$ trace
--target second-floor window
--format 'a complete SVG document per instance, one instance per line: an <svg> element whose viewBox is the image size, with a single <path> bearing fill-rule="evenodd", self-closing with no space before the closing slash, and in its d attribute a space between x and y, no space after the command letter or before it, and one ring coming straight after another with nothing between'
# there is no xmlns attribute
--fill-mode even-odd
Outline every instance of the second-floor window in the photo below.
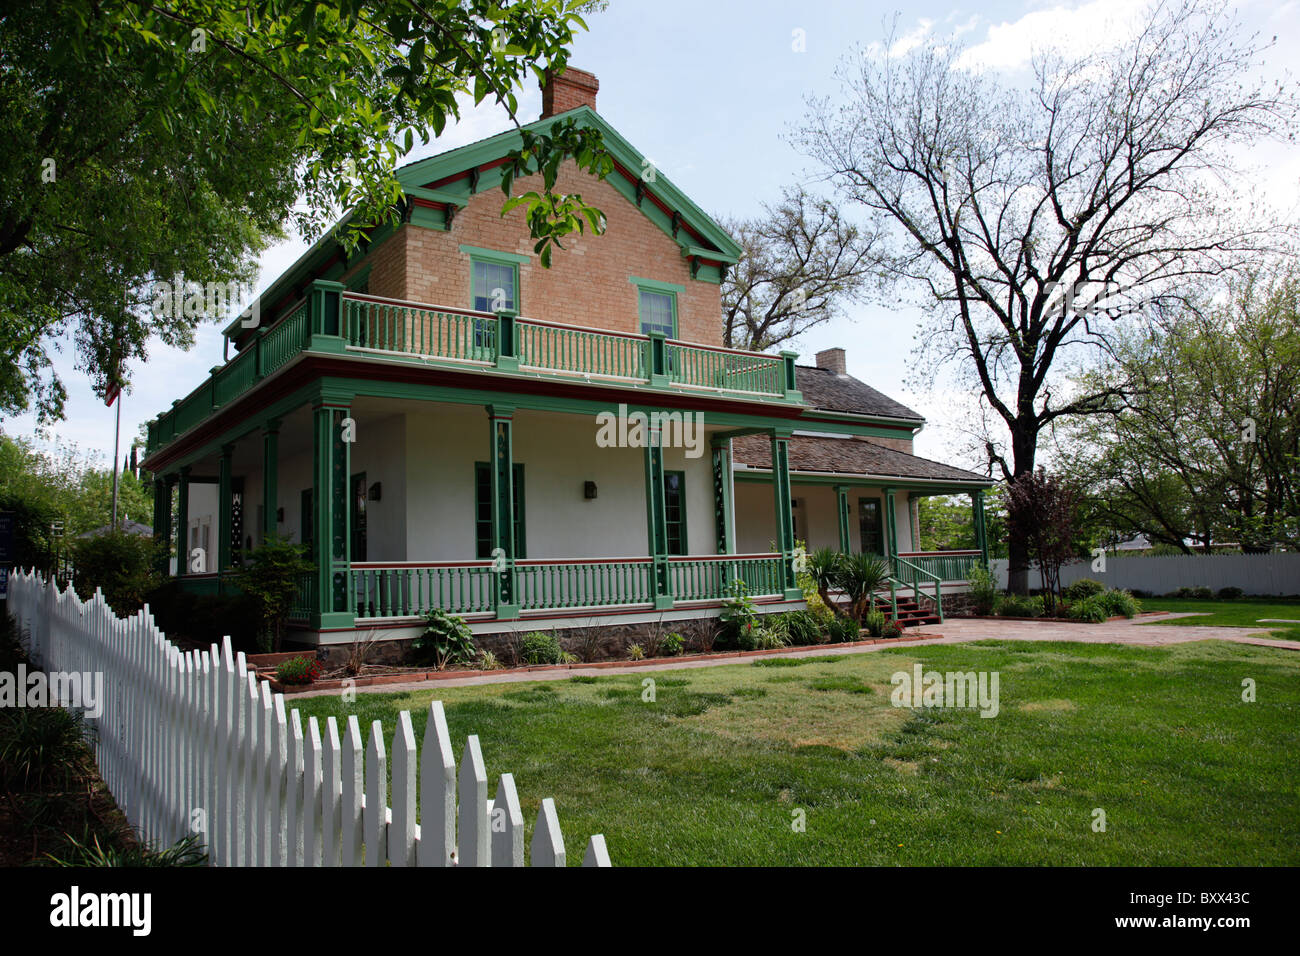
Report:
<svg viewBox="0 0 1300 956"><path fill-rule="evenodd" d="M676 298L674 293L650 290L642 288L639 293L640 333L647 334L654 332L661 332L669 338L674 338L676 331Z"/></svg>
<svg viewBox="0 0 1300 956"><path fill-rule="evenodd" d="M517 300L518 269L517 265L476 258L472 258L472 307L475 311L490 312L505 310L517 311Z"/></svg>

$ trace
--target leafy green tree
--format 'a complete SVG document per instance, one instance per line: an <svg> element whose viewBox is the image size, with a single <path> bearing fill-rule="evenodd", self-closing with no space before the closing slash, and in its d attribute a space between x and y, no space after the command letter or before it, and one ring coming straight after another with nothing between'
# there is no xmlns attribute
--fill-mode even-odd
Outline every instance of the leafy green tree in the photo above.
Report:
<svg viewBox="0 0 1300 956"><path fill-rule="evenodd" d="M280 652L286 623L291 612L303 577L315 570L315 565L305 557L306 549L284 537L273 537L252 551L246 564L236 572L235 581L241 592L256 603L260 620L260 637L263 651Z"/></svg>
<svg viewBox="0 0 1300 956"><path fill-rule="evenodd" d="M204 314L155 314L153 284L173 278L245 288L253 278L256 255L289 224L313 239L346 210L337 240L350 250L378 223L396 221L401 192L395 173L404 156L459 117L463 101L494 100L518 123L516 89L549 69L561 72L588 3L573 0L422 2L418 0L157 0L34 0L5 6L0 18L0 256L0 411L17 412L34 406L43 419L61 417L66 390L50 364L51 349L66 336L98 391L120 376L125 361L144 358L149 337L186 348ZM519 196L543 260L569 234L604 228L604 218L578 196L555 193L556 171L565 156L598 176L612 167L597 132L559 123L550 132L529 137L508 167L506 190L522 171L542 171L543 187Z"/></svg>
<svg viewBox="0 0 1300 956"><path fill-rule="evenodd" d="M74 572L73 582L78 595L84 600L89 600L97 588L102 590L105 600L119 616L127 616L141 609L150 593L162 583L163 579L156 569L157 545L152 537L111 530L74 541L72 549Z"/></svg>
<svg viewBox="0 0 1300 956"><path fill-rule="evenodd" d="M1300 547L1300 479L1295 464L1300 444L1300 408L1294 398L1300 391L1300 273L1290 266L1248 275L1218 298L1210 287L1188 306L1159 314L1151 332L1122 338L1107 363L1083 376L1083 388L1122 380L1132 384L1117 414L1077 424L1064 436L1072 470L1089 479L1088 506L1124 537L1141 532L1150 540L1189 552L1193 541L1208 551L1212 542L1235 542L1247 551L1266 551L1277 546Z"/></svg>

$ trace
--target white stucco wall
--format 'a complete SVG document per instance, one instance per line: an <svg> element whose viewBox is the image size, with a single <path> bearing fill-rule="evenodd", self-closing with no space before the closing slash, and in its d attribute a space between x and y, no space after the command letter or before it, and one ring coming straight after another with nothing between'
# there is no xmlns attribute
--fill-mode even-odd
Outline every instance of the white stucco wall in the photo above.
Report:
<svg viewBox="0 0 1300 956"><path fill-rule="evenodd" d="M770 482L737 481L735 498L737 550L743 553L767 552L775 537L775 515ZM812 550L822 547L839 547L838 516L834 488L828 485L803 485L792 482L792 496L796 503L796 534ZM883 497L883 490L877 487L855 487L849 491L850 515L850 541L853 551L860 549L859 515L859 498ZM895 507L899 551L913 550L909 503L906 492L895 492Z"/></svg>

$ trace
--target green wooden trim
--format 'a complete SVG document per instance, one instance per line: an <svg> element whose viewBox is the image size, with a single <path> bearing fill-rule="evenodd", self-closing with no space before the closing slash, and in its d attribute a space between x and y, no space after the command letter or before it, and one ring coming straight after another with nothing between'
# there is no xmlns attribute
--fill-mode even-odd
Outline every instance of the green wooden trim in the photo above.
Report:
<svg viewBox="0 0 1300 956"><path fill-rule="evenodd" d="M526 504L525 468L522 463L514 462L513 468L515 516L514 556L517 560L527 558L526 522L525 510ZM488 491L485 501L491 507L491 489L490 462L477 460L474 464L475 472L475 538L474 547L477 560L488 560L491 556L491 518L486 519L487 531L487 553L480 552L478 548L478 527L480 523L478 516L478 491L480 480L484 478Z"/></svg>
<svg viewBox="0 0 1300 956"><path fill-rule="evenodd" d="M688 527L686 500L686 472L678 470L664 470L665 541L665 549L667 554L675 556L684 556L689 555ZM677 523L680 541L680 551L668 551L667 532L671 525L667 517L667 505L668 479L674 475L678 476L678 486L680 519Z"/></svg>
<svg viewBox="0 0 1300 956"><path fill-rule="evenodd" d="M845 485L836 485L834 489L836 494L837 513L840 551L845 554L850 553L851 549L850 507L848 498L849 487Z"/></svg>
<svg viewBox="0 0 1300 956"><path fill-rule="evenodd" d="M493 261L503 264L511 264L516 265L529 264L532 260L530 256L485 248L465 244L461 244L458 248L461 253L470 255L474 258Z"/></svg>
<svg viewBox="0 0 1300 956"><path fill-rule="evenodd" d="M190 469L187 465L179 468L178 485L178 518L176 532L177 576L182 577L188 572L189 556L188 550L189 488L189 481Z"/></svg>
<svg viewBox="0 0 1300 956"><path fill-rule="evenodd" d="M981 553L981 563L987 569L989 560L987 534L984 503L984 493L981 489L971 493L972 505L972 515L977 546Z"/></svg>
<svg viewBox="0 0 1300 956"><path fill-rule="evenodd" d="M262 532L264 540L269 540L278 534L277 512L278 508L278 442L280 421L274 420L266 424L263 433L263 525Z"/></svg>
<svg viewBox="0 0 1300 956"><path fill-rule="evenodd" d="M784 435L780 429L773 429L770 442L774 480L773 489L778 546L782 554L782 586L787 600L798 600L803 596L797 585L796 576L793 565L794 533L788 449L788 435Z"/></svg>
<svg viewBox="0 0 1300 956"><path fill-rule="evenodd" d="M679 328L678 291L684 291L681 287L669 288L667 283L648 284L650 280L643 280L631 279L633 283L637 285L638 329L643 334L656 334L653 332L647 333L643 331L644 317L641 310L641 291L669 296L671 304L671 317L672 331L666 337L674 340L678 338Z"/></svg>
<svg viewBox="0 0 1300 956"><path fill-rule="evenodd" d="M734 526L734 484L732 480L731 448L728 442L714 444L712 450L712 475L714 490L715 524L715 547L719 554L736 554Z"/></svg>
<svg viewBox="0 0 1300 956"><path fill-rule="evenodd" d="M968 494L975 488L988 487L971 483L928 484L917 481L911 482L891 476L859 477L847 474L835 475L809 475L793 472L791 476L792 485L818 485L833 486L840 484L861 488L881 488L888 486L904 490L914 490L933 495ZM772 480L770 468L752 468L736 471L735 480L767 484Z"/></svg>
<svg viewBox="0 0 1300 956"><path fill-rule="evenodd" d="M652 559L651 596L655 609L667 609L673 606L671 577L667 559L667 536L664 457L657 430L652 429L644 451L646 500L648 528L648 549Z"/></svg>
<svg viewBox="0 0 1300 956"><path fill-rule="evenodd" d="M895 490L892 486L884 489L884 506L889 549L888 556L892 559L898 555L895 498Z"/></svg>
<svg viewBox="0 0 1300 956"><path fill-rule="evenodd" d="M635 276L630 276L628 282L646 290L665 293L681 294L686 291L684 286L668 282Z"/></svg>
<svg viewBox="0 0 1300 956"><path fill-rule="evenodd" d="M491 482L492 527L491 546L493 554L499 549L505 554L505 569L495 576L494 600L497 619L517 619L520 609L516 588L514 564L516 558L515 537L513 443L513 407L489 405L487 409L490 429L489 434L492 465L490 474Z"/></svg>
<svg viewBox="0 0 1300 956"><path fill-rule="evenodd" d="M341 621L354 622L350 582L350 521L347 478L350 473L350 443L342 441L342 421L350 411L332 404L317 403L313 409L313 543L316 560L316 585L317 605L311 621L315 627L342 626Z"/></svg>

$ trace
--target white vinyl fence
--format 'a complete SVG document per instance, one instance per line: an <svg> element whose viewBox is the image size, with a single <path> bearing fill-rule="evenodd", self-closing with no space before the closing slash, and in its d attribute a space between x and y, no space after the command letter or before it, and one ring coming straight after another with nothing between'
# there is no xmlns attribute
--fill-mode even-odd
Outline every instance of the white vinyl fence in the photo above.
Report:
<svg viewBox="0 0 1300 956"><path fill-rule="evenodd" d="M384 739L381 722L375 721L366 740L355 715L341 728L331 716L322 727L315 716L304 720L246 666L244 653L233 654L229 638L207 651L182 652L155 626L147 608L129 618L118 618L98 591L88 603L34 573L16 572L9 579L9 611L17 620L32 661L48 672L103 674L104 699L97 717L86 716L99 771L128 819L146 841L161 847L198 832L215 866L524 866L524 822L512 775L502 773L493 800L488 797L488 777L477 736L467 737L459 777L441 701L429 705L422 751L417 748L411 713L401 712L390 743ZM565 866L566 854L553 800L543 799L531 843L532 866ZM603 836L594 834L588 843L583 866L610 866Z"/></svg>
<svg viewBox="0 0 1300 956"><path fill-rule="evenodd" d="M1223 587L1238 587L1249 595L1294 595L1300 592L1300 553L1143 556L1126 556L1107 553L1104 572L1093 571L1091 562L1073 563L1062 568L1062 584L1067 585L1082 578L1093 578L1110 587L1144 591L1162 596L1183 587L1205 586L1216 592ZM990 562L994 575L1003 588L1007 582L1007 560L999 559ZM1030 587L1038 587L1038 570L1030 568Z"/></svg>

